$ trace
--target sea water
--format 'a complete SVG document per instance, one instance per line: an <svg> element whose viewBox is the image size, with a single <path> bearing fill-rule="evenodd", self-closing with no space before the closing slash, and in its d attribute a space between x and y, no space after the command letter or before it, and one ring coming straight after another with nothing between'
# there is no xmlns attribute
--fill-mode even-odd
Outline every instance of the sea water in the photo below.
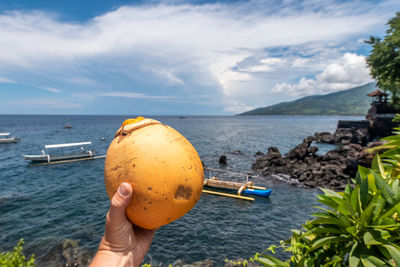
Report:
<svg viewBox="0 0 400 267"><path fill-rule="evenodd" d="M45 144L92 141L91 147L100 155L104 155L116 131L125 119L136 116L98 116L0 115L0 132L10 132L21 140L18 144L0 145L0 250L11 250L21 237L25 239L25 254L35 253L38 266L54 266L63 256L63 245L66 241L75 243L80 254L94 255L104 230L104 222L109 203L103 180L104 159L43 166L31 166L22 158L22 154L39 154ZM290 237L290 229L297 229L310 217L318 190L298 188L260 177L251 178L256 185L265 186L273 190L270 199L257 199L253 202L203 194L196 206L182 218L158 230L145 261L165 266L179 259L189 263L211 258L217 266L223 266L226 259L248 258L270 246ZM188 116L183 118L178 116L150 116L180 131L195 147L205 166L212 168L221 168L217 162L221 155L227 155L228 165L224 169L249 173L257 151L266 152L269 146L277 146L282 153L286 153L306 137L318 131L334 131L339 119L358 120L362 117L312 116ZM206 173L206 177L212 175L235 181L244 181L244 177L218 173ZM65 125L73 126L69 130Z"/></svg>

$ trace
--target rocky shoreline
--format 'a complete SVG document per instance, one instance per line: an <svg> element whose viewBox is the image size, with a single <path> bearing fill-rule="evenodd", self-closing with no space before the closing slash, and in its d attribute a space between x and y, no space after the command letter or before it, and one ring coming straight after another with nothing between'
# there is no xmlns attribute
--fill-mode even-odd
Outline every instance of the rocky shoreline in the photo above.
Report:
<svg viewBox="0 0 400 267"><path fill-rule="evenodd" d="M368 129L358 129L353 127L351 128L339 128L332 134L328 132L315 133L313 136L309 136L301 143L284 155L282 155L277 147L269 147L267 154L258 153L260 156L253 165L252 169L264 176L277 177L291 184L312 188L321 187L337 190L342 190L351 179L355 177L359 165L369 167L375 154L369 152L368 149L382 144L382 141L373 142L369 142L369 134ZM337 148L329 151L323 155L318 154L318 144L327 144L336 145Z"/></svg>

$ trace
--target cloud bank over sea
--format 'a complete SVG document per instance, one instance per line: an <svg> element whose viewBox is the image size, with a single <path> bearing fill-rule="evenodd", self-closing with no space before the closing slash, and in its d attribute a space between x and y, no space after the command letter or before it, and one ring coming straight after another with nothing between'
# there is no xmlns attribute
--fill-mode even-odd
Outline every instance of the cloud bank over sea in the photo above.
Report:
<svg viewBox="0 0 400 267"><path fill-rule="evenodd" d="M38 113L143 114L229 114L242 112L254 108L313 94L323 94L351 88L371 81L365 61L369 48L363 41L371 35L384 35L386 23L400 7L399 1L264 1L260 0L216 3L170 2L156 2L119 6L100 15L83 21L65 19L63 14L41 9L20 9L4 10L0 15L0 89L5 96L0 102L0 113Z"/></svg>

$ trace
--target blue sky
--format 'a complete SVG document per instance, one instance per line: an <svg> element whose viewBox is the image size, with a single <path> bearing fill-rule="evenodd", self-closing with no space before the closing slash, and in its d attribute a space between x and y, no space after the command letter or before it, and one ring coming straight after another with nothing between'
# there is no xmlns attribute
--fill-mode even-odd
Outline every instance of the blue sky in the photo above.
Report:
<svg viewBox="0 0 400 267"><path fill-rule="evenodd" d="M297 1L290 0L276 1L130 1L126 0L48 1L13 0L0 2L0 114L127 114L172 115L176 114L223 115L234 114L258 107L296 99L307 95L328 93L348 89L371 81L364 61L370 49L363 41L371 35L382 36L386 29L386 22L400 10L400 0L368 1L319 1L315 0Z"/></svg>

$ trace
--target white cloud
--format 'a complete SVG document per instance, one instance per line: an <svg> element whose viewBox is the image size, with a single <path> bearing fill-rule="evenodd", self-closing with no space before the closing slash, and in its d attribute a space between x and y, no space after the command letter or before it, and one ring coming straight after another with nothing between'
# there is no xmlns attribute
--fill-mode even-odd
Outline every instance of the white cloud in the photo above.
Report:
<svg viewBox="0 0 400 267"><path fill-rule="evenodd" d="M59 93L63 91L61 90L56 88L50 87L40 87L43 89L50 92L55 93Z"/></svg>
<svg viewBox="0 0 400 267"><path fill-rule="evenodd" d="M98 96L109 97L116 97L129 98L146 99L163 100L174 99L177 97L171 96L156 96L148 95L141 93L120 92L119 92L110 92L106 93L102 93L98 94Z"/></svg>
<svg viewBox="0 0 400 267"><path fill-rule="evenodd" d="M271 58L263 58L259 60L260 61L255 64L247 67L243 67L239 68L240 71L249 72L270 72L275 71L279 68L286 66L287 59L283 58L273 57L269 57Z"/></svg>
<svg viewBox="0 0 400 267"><path fill-rule="evenodd" d="M0 77L0 83L16 83L16 81L2 77Z"/></svg>
<svg viewBox="0 0 400 267"><path fill-rule="evenodd" d="M166 80L169 84L176 85L184 85L185 83L184 81L176 76L176 74L174 74L172 70L154 69L152 69L150 70Z"/></svg>
<svg viewBox="0 0 400 267"><path fill-rule="evenodd" d="M231 113L237 114L242 112L245 110L250 110L256 108L256 106L251 106L243 104L241 101L232 100L228 100L229 102L228 104L227 102L224 110Z"/></svg>
<svg viewBox="0 0 400 267"><path fill-rule="evenodd" d="M280 94L284 94L295 97L316 94L322 94L329 93L351 88L372 81L371 77L369 75L369 71L366 65L365 56L359 55L352 53L345 53L341 58L325 67L323 71L317 74L314 79L310 78L302 77L299 82L290 84L285 82L277 84L271 89L270 93Z"/></svg>
<svg viewBox="0 0 400 267"><path fill-rule="evenodd" d="M348 66L341 62L328 66L315 80L301 79L299 85L289 83L293 78L316 73L327 62L332 62L347 44L381 29L396 7L400 7L399 2L388 0L381 3L353 1L344 3L340 1L291 1L275 2L255 0L226 4L217 3L200 5L184 4L156 4L124 6L83 23L62 21L44 12L13 11L0 14L0 75L19 72L28 73L35 79L45 80L49 77L62 83L85 83L90 90L101 90L105 96L158 99L169 99L165 96L151 96L157 93L150 90L145 94L137 93L133 88L130 93L118 92L105 92L105 88L114 90L116 81L127 80L125 85L139 80L150 88L154 85L153 74L170 86L182 87L188 95L197 93L199 85L211 84L227 111L265 104L265 100L259 97L269 85L277 84L273 91L290 95L337 90L346 84L351 85L365 80L365 76L356 69L350 69L358 63L348 59ZM274 55L270 50L285 47L282 57ZM249 58L256 58L254 62L245 66L238 65ZM192 78L200 72L201 78Z"/></svg>

